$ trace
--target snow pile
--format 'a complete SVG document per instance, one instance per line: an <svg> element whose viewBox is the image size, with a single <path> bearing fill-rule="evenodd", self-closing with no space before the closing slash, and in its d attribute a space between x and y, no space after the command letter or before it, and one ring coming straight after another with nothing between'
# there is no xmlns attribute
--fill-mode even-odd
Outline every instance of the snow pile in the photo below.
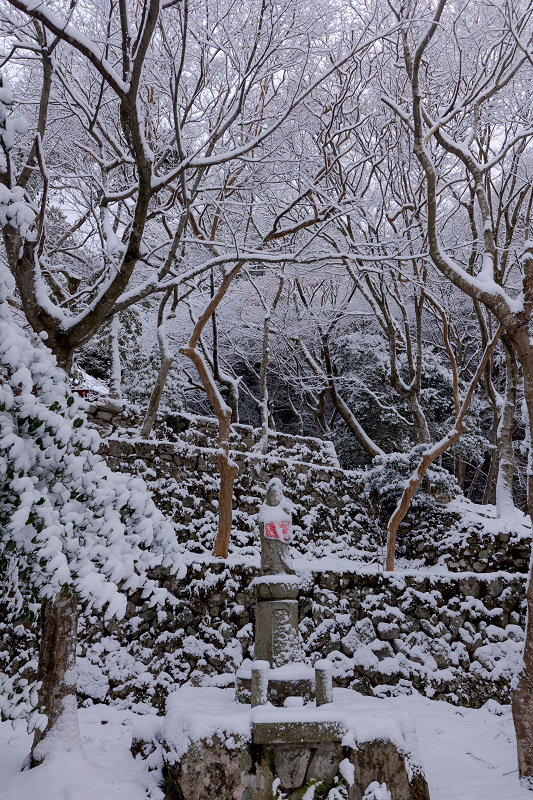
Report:
<svg viewBox="0 0 533 800"><path fill-rule="evenodd" d="M387 787L385 783L381 784L374 780L367 788L363 797L362 800L392 800L392 796Z"/></svg>
<svg viewBox="0 0 533 800"><path fill-rule="evenodd" d="M192 743L202 740L211 741L215 736L230 750L236 749L246 742L251 741L251 725L250 706L236 702L234 689L202 688L184 687L168 696L167 711L162 730L162 737L165 742L166 760L170 764L178 762L185 754Z"/></svg>
<svg viewBox="0 0 533 800"><path fill-rule="evenodd" d="M161 768L147 771L145 761L133 759L130 750L132 729L148 718L130 713L100 705L80 710L80 724L83 743L83 749L56 756L35 769L20 771L23 761L30 749L31 740L21 725L14 733L9 723L0 724L0 780L2 800L93 800L97 798L108 800L164 800L165 795L161 788L162 780Z"/></svg>

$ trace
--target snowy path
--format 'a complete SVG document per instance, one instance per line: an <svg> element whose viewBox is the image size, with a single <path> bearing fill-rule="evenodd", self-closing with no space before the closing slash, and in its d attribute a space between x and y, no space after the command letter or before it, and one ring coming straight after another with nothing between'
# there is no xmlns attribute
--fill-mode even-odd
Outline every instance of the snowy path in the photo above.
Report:
<svg viewBox="0 0 533 800"><path fill-rule="evenodd" d="M143 770L142 762L133 760L129 752L132 726L144 718L130 712L99 705L79 711L85 755L73 754L58 762L22 774L19 770L31 742L21 727L14 731L8 723L0 723L0 800L134 800L160 800L163 796L155 786L155 773L150 774ZM532 800L532 793L520 787L517 779L514 734L509 708L492 703L480 710L458 708L413 694L386 701L412 714L415 719L422 761L425 767L432 800Z"/></svg>

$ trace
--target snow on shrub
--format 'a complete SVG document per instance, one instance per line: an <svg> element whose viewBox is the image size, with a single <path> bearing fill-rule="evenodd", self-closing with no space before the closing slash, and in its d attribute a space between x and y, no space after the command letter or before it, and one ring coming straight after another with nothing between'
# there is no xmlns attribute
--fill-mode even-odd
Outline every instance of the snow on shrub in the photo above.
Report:
<svg viewBox="0 0 533 800"><path fill-rule="evenodd" d="M419 464L422 456L428 449L427 445L422 444L416 446L406 453L394 453L378 456L373 459L371 468L361 472L361 476L365 494L374 507L383 510L385 520L391 514L401 496L407 480ZM430 485L432 493L453 496L460 492L456 479L446 470L435 463L427 470L425 482ZM420 507L434 502L431 496L425 492L423 483L412 503L412 508Z"/></svg>
<svg viewBox="0 0 533 800"><path fill-rule="evenodd" d="M112 472L97 452L100 443L99 434L86 428L82 402L71 394L66 374L57 365L55 358L38 337L28 335L14 319L7 298L12 288L12 277L0 270L0 568L3 578L4 592L13 613L35 611L35 604L54 597L64 586L74 592L88 609L105 610L106 617L124 615L127 601L125 593L140 589L155 603L165 600L166 592L147 576L149 570L160 565L169 566L180 574L185 568L181 563L173 528L156 508L142 479ZM33 685L17 686L0 673L1 716L25 716L34 703Z"/></svg>

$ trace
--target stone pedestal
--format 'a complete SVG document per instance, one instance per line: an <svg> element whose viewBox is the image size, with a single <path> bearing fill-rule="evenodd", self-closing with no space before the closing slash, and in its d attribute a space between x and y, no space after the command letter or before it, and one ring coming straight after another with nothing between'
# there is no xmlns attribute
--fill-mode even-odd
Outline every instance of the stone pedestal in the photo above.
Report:
<svg viewBox="0 0 533 800"><path fill-rule="evenodd" d="M392 800L429 800L429 793L417 752L413 723L407 714L398 712L385 701L361 696L350 690L334 690L334 703L316 707L313 703L297 708L273 708L264 705L253 708L235 702L230 689L183 687L168 697L167 712L159 739L161 743L168 781L177 798L193 800L272 800L276 784L289 800L299 800L316 781L321 781L320 796L325 796L332 787L339 787L341 781L347 800L361 800L372 782L385 783Z"/></svg>
<svg viewBox="0 0 533 800"><path fill-rule="evenodd" d="M288 575L277 575L275 576L264 576L254 580L253 587L256 600L255 645L254 655L256 660L267 660L273 668L301 660L301 651L298 626L298 601L299 579Z"/></svg>
<svg viewBox="0 0 533 800"><path fill-rule="evenodd" d="M345 718L342 712L331 704L325 711L305 706L298 707L280 708L265 706L255 708L252 714L252 739L255 744L297 744L305 742L341 742L347 730Z"/></svg>

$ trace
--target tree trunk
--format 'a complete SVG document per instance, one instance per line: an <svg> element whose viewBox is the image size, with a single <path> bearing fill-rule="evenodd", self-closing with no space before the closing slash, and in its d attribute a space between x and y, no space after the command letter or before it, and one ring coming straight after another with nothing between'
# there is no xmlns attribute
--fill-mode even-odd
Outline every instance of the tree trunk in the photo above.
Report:
<svg viewBox="0 0 533 800"><path fill-rule="evenodd" d="M218 434L218 450L217 459L220 475L219 506L218 531L214 547L214 555L227 559L232 523L232 506L233 486L238 467L232 460L230 456L231 410L224 401L216 385L214 377L201 353L194 347L190 345L180 351L190 358L197 370L217 418L219 427Z"/></svg>
<svg viewBox="0 0 533 800"><path fill-rule="evenodd" d="M39 704L42 711L48 717L46 728L35 732L30 758L31 766L39 765L50 755L57 751L71 750L81 746L77 714L76 687L76 653L78 606L77 597L73 594L68 594L64 589L52 600L43 602L42 611L42 625L37 678L42 684L39 693Z"/></svg>
<svg viewBox="0 0 533 800"><path fill-rule="evenodd" d="M68 751L81 747L81 741L77 713L76 686L77 681L76 664L77 631L78 619L78 601L76 596L62 589L58 595L51 600L43 601L41 609L41 637L38 663L37 680L42 683L38 693L39 707L47 717L47 723L44 731L36 730L30 754L30 767L36 766L42 763L50 755L57 751ZM58 362L68 374L72 361L72 352L58 355Z"/></svg>
<svg viewBox="0 0 533 800"><path fill-rule="evenodd" d="M533 627L533 595L532 564L528 581L526 596L527 608L525 639L522 665L512 692L512 711L516 737L520 778L528 780L529 788L533 788ZM529 336L525 330L521 338L526 339L524 348L517 347L517 353L523 369L524 381L524 393L527 407L530 430L533 430L533 349L529 341ZM533 456L531 447L529 448L527 473L528 483L528 510L533 521L533 475L532 464Z"/></svg>
<svg viewBox="0 0 533 800"><path fill-rule="evenodd" d="M428 469L432 463L459 439L464 429L463 421L456 421L455 429L431 448L428 452L424 453L418 466L412 474L406 484L401 497L394 512L389 521L388 528L386 560L385 570L390 571L394 569L396 543L398 529L409 509L411 501L417 489L422 482Z"/></svg>
<svg viewBox="0 0 533 800"><path fill-rule="evenodd" d="M238 471L237 465L231 460L229 450L229 441L231 429L231 413L226 412L223 416L219 416L218 454L217 458L220 475L219 510L218 529L214 549L214 555L223 558L227 558L228 554L232 523L232 510L233 484Z"/></svg>
<svg viewBox="0 0 533 800"><path fill-rule="evenodd" d="M499 419L495 410L491 434L491 442L493 446L491 451L491 455L489 468L482 500L482 504L485 505L489 504L491 499L494 477L497 471L498 463L497 432L499 424Z"/></svg>
<svg viewBox="0 0 533 800"><path fill-rule="evenodd" d="M122 377L121 361L119 347L119 317L116 313L111 320L109 339L110 367L110 393L112 398L120 399L122 395L121 385Z"/></svg>
<svg viewBox="0 0 533 800"><path fill-rule="evenodd" d="M513 515L516 511L513 496L513 485L515 464L512 438L518 381L518 372L515 354L511 346L503 341L506 363L506 388L497 431L498 463L498 474L496 486L496 503L499 517Z"/></svg>
<svg viewBox="0 0 533 800"><path fill-rule="evenodd" d="M239 424L239 399L240 395L239 388L240 378L233 378L230 374L223 372L222 373L219 368L218 375L214 377L228 390L228 401L231 412L231 424Z"/></svg>
<svg viewBox="0 0 533 800"><path fill-rule="evenodd" d="M229 388L229 403L231 410L231 422L235 424L239 424L239 387L237 381L233 381Z"/></svg>
<svg viewBox="0 0 533 800"><path fill-rule="evenodd" d="M141 428L140 434L144 439L149 437L155 421L170 368L174 360L174 354L169 347L166 334L166 325L169 318L174 314L178 301L177 290L168 289L161 300L158 313L157 337L161 361L156 382L153 389ZM169 299L173 297L170 312L167 311Z"/></svg>
<svg viewBox="0 0 533 800"><path fill-rule="evenodd" d="M346 403L337 391L332 358L330 353L328 337L323 334L322 339L323 352L330 395L334 408L347 426L350 432L359 444L371 459L385 453L379 447L364 430Z"/></svg>
<svg viewBox="0 0 533 800"><path fill-rule="evenodd" d="M369 457L371 459L380 455L384 455L384 451L374 442L361 426L345 402L336 391L330 389L330 394L332 401L334 407L347 426L350 432Z"/></svg>
<svg viewBox="0 0 533 800"><path fill-rule="evenodd" d="M459 410L457 405L455 424L448 434L422 455L419 465L413 472L406 483L401 497L389 521L388 528L386 563L386 570L391 572L394 568L396 541L398 528L408 511L413 497L418 487L422 482L431 464L457 441L465 430L464 419L472 398L474 390L482 374L486 364L501 334L504 326L500 325L496 334L484 352L482 360L476 372L471 381L464 400Z"/></svg>
<svg viewBox="0 0 533 800"><path fill-rule="evenodd" d="M264 318L263 331L262 356L260 372L260 400L259 407L261 423L261 437L258 450L265 456L268 449L269 427L269 416L268 401L269 403L267 376L269 356L269 342L271 314L267 313Z"/></svg>
<svg viewBox="0 0 533 800"><path fill-rule="evenodd" d="M143 421L140 433L141 437L148 438L153 427L155 421L170 368L173 362L173 357L168 356L162 360L154 388L151 394L145 417Z"/></svg>
<svg viewBox="0 0 533 800"><path fill-rule="evenodd" d="M411 395L404 398L412 414L419 444L430 444L431 438L427 422L426 417L419 404L418 399L414 392Z"/></svg>

